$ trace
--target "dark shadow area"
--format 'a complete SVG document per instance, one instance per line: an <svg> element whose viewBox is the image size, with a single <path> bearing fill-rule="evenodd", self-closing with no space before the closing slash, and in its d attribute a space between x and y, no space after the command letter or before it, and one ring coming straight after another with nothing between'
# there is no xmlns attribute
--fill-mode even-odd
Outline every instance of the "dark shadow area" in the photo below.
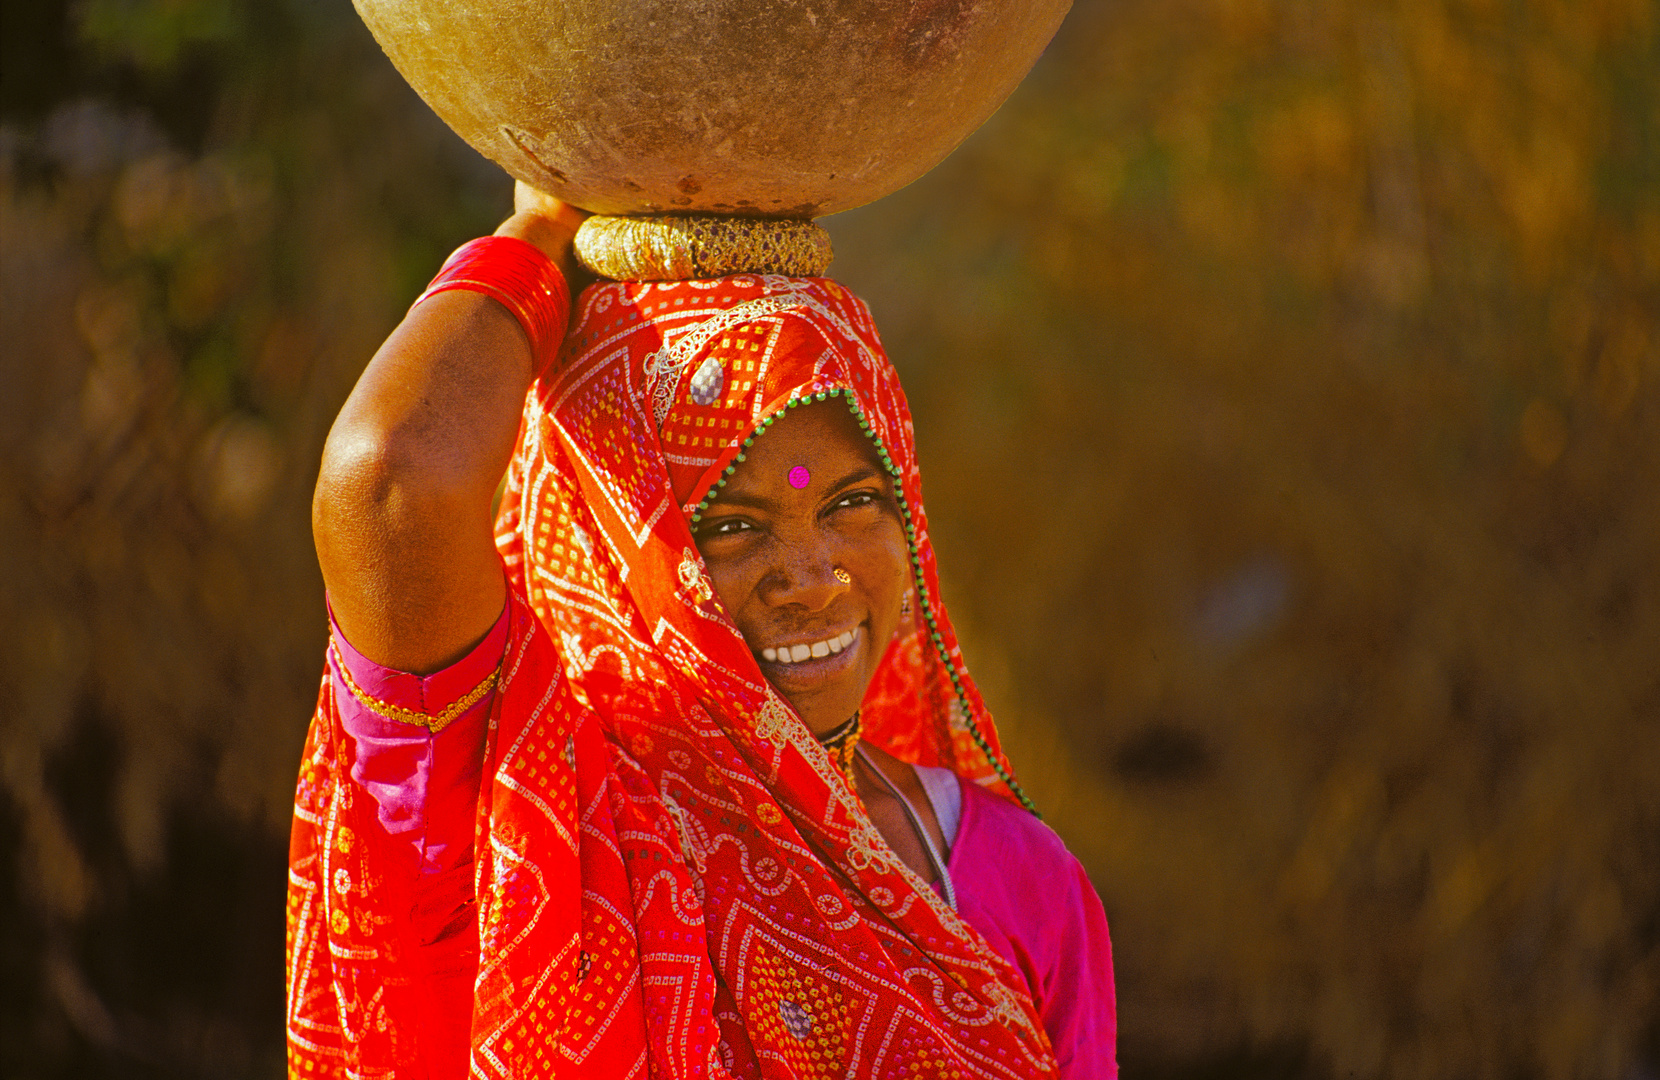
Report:
<svg viewBox="0 0 1660 1080"><path fill-rule="evenodd" d="M1314 1066L1306 1049L1291 1047L1256 1049L1242 1049L1197 1060L1172 1062L1167 1051L1162 1053L1156 1047L1143 1047L1127 1042L1120 1047L1119 1062L1124 1080L1350 1080L1337 1077L1328 1069Z"/></svg>
<svg viewBox="0 0 1660 1080"><path fill-rule="evenodd" d="M17 895L17 879L9 874L4 898L6 926L20 935L7 950L5 1076L18 1078L202 1078L276 1076L282 1073L283 907L286 845L267 828L239 823L210 797L216 753L203 746L189 765L170 777L157 865L135 871L124 850L115 783L124 756L121 734L87 711L47 767L48 789L85 861L91 902L74 923L41 917ZM15 807L7 803L8 826L15 826Z"/></svg>

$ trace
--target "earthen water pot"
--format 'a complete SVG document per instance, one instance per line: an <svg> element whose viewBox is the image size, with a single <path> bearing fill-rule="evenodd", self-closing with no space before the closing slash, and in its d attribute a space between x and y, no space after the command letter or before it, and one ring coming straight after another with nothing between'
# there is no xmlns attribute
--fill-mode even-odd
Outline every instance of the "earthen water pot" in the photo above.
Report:
<svg viewBox="0 0 1660 1080"><path fill-rule="evenodd" d="M708 212L749 216L811 218L869 203L923 175L990 116L1026 74L1056 30L1071 0L355 0L358 11L398 69L434 110L468 142L519 180L594 212L616 214Z"/></svg>

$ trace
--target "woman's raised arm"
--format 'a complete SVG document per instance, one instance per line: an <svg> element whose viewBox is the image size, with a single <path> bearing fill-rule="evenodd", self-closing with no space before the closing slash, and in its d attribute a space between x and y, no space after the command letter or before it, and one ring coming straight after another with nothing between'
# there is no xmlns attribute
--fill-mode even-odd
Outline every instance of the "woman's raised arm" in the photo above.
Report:
<svg viewBox="0 0 1660 1080"><path fill-rule="evenodd" d="M313 505L313 526L318 555L336 624L360 653L381 665L424 675L460 658L490 630L505 604L506 585L493 541L492 498L509 461L534 367L529 341L513 313L479 292L455 290L436 294L413 308L366 367L328 434ZM574 300L579 284L570 245L583 213L518 184L514 214L495 234L527 240L553 259L565 275Z"/></svg>

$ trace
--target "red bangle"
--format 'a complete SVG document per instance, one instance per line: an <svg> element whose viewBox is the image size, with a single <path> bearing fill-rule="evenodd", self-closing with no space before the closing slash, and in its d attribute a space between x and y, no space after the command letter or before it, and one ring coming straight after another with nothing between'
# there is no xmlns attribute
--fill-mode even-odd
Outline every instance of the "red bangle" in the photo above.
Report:
<svg viewBox="0 0 1660 1080"><path fill-rule="evenodd" d="M452 254L412 308L436 294L455 289L479 292L496 300L516 317L532 345L534 375L539 378L557 357L565 332L570 302L568 286L561 271L543 251L520 238L489 236L469 241Z"/></svg>

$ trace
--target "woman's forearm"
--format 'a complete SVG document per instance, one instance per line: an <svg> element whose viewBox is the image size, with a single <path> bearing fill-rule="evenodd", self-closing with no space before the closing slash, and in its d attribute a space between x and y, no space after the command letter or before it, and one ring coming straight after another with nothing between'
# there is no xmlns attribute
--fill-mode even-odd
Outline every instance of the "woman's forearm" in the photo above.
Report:
<svg viewBox="0 0 1660 1080"><path fill-rule="evenodd" d="M505 583L493 540L492 499L510 459L534 365L530 343L515 316L495 300L476 292L457 290L435 294L413 308L367 366L329 433L313 505L313 526L319 558L337 625L358 650L376 663L412 673L434 672L464 655L493 626L505 602ZM533 243L558 264L569 280L576 275L569 249L583 214L521 187L516 199L520 211L496 232Z"/></svg>

